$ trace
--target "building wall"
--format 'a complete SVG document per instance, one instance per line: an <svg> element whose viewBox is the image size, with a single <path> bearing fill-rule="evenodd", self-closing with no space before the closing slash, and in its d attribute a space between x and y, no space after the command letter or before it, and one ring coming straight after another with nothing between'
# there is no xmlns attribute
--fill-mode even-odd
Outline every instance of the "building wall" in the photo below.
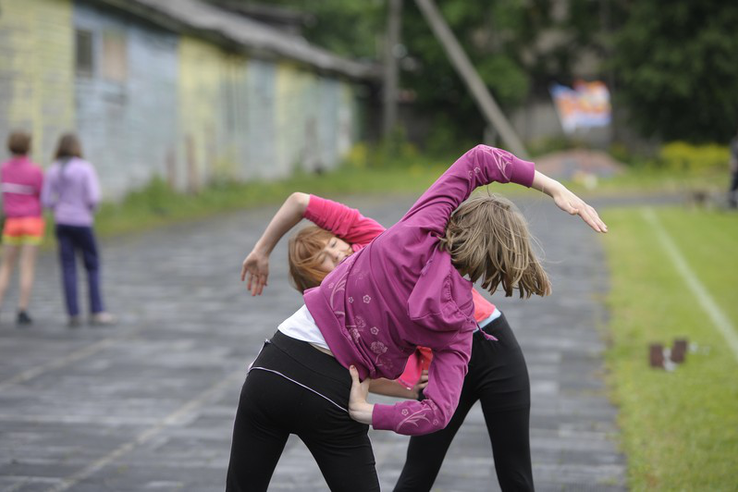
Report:
<svg viewBox="0 0 738 492"><path fill-rule="evenodd" d="M277 158L276 122L276 117L274 109L277 96L277 69L274 63L260 60L249 60L246 71L246 109L245 116L247 133L244 139L247 143L242 173L243 177L272 178L279 175L276 164Z"/></svg>
<svg viewBox="0 0 738 492"><path fill-rule="evenodd" d="M59 135L74 128L74 80L71 68L73 59L72 6L71 1L55 0L5 0L0 5L0 44L3 48L0 52L0 137L4 144L7 133L17 128L30 131L33 137L32 159L40 163L47 163L55 149ZM5 144L0 155L6 155Z"/></svg>
<svg viewBox="0 0 738 492"><path fill-rule="evenodd" d="M88 73L75 72L75 94L76 124L86 157L96 166L104 190L109 198L119 197L128 191L145 185L154 175L167 176L167 163L176 158L178 113L177 88L177 36L126 16L115 15L106 9L100 9L88 3L78 2L74 9L74 28L92 33L92 70ZM124 75L117 79L106 75L105 65L104 40L107 35L117 38L124 46Z"/></svg>
<svg viewBox="0 0 738 492"><path fill-rule="evenodd" d="M274 179L291 175L297 168L309 171L334 168L355 141L358 120L353 83L314 72L310 67L283 60L250 58L197 37L170 32L145 20L88 0L0 0L0 40L7 48L0 55L0 126L3 134L16 127L32 130L38 143L34 156L47 165L61 132L73 130L79 134L86 158L96 166L106 198L116 199L160 176L179 190L195 191L216 180ZM80 63L79 46L89 42L89 63Z"/></svg>

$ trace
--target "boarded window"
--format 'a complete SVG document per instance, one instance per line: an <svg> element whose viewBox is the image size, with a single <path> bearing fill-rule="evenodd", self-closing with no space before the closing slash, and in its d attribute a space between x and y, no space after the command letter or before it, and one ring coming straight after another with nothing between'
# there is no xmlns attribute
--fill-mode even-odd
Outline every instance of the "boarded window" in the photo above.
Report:
<svg viewBox="0 0 738 492"><path fill-rule="evenodd" d="M103 33L102 60L102 74L104 78L112 81L123 82L126 80L128 71L126 43L126 39L124 34L116 31L107 31Z"/></svg>
<svg viewBox="0 0 738 492"><path fill-rule="evenodd" d="M79 29L75 31L75 61L76 73L89 76L93 74L93 37L92 32Z"/></svg>

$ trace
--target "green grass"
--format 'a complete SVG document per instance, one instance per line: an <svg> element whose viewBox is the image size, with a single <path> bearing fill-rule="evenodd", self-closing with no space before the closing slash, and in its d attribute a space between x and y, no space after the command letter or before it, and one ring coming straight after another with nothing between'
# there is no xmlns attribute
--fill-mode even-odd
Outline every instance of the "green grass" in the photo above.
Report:
<svg viewBox="0 0 738 492"><path fill-rule="evenodd" d="M628 458L629 484L632 490L686 490L735 491L738 483L738 363L725 341L690 292L639 209L609 210L603 215L611 231L603 239L606 245L612 285L609 297L611 345L606 356L614 401L620 406L619 422L623 431L623 450ZM659 220L677 245L691 268L732 323L738 324L738 215L680 208L656 209ZM699 347L697 353L688 353L686 362L672 373L648 367L648 344L656 341L669 345L675 337L686 337Z"/></svg>
<svg viewBox="0 0 738 492"><path fill-rule="evenodd" d="M580 183L570 183L572 190L583 195L631 195L653 193L676 193L686 195L695 191L703 191L711 193L724 193L728 187L729 174L726 166L725 170L715 168L697 171L674 172L669 170L650 167L640 167L626 168L625 172L608 178L599 179L595 189L587 189Z"/></svg>

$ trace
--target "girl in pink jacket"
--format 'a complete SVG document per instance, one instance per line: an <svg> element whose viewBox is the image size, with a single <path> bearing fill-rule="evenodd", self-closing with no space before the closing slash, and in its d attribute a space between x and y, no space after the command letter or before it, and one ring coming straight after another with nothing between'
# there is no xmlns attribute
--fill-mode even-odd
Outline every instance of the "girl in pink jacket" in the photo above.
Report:
<svg viewBox="0 0 738 492"><path fill-rule="evenodd" d="M395 491L430 491L449 447L472 405L480 401L486 422L492 423L487 428L494 455L495 470L502 490L534 490L531 461L529 430L530 404L530 384L526 362L518 342L503 313L473 289L475 311L474 316L478 326L473 335L471 358L456 411L445 429L430 434L411 437L406 461ZM261 294L269 272L269 256L281 237L304 218L316 224L302 229L289 240L289 268L291 280L300 292L317 285L335 268L331 251L338 244L347 243L351 254L362 249L385 230L378 222L343 204L315 196L297 192L288 198L244 262L242 269L242 281L248 276L247 288L255 295ZM382 378L371 381L370 392L401 398L423 398L422 390L427 384L427 370L432 360L432 349L419 346L409 358L402 375L395 381ZM498 196L500 202L512 207L511 203Z"/></svg>
<svg viewBox="0 0 738 492"><path fill-rule="evenodd" d="M598 232L607 230L594 210L560 184L535 171L532 164L499 149L479 145L459 158L397 223L364 248L350 255L338 244L328 245L335 267L318 287L305 291L305 305L279 326L276 335L268 341L251 367L243 389L235 423L227 490L265 490L290 432L299 435L313 453L331 490L379 490L366 425L412 435L426 434L444 428L455 411L470 355L472 335L476 327L471 283L480 279L482 287L492 291L501 285L508 296L518 287L522 296L549 293L548 280L529 247L525 224L493 199L474 199L459 207L475 188L494 181L532 186L549 194L561 209L580 216ZM405 401L392 405L371 405L365 400L370 378L397 379L417 346L427 346L434 352L424 401ZM351 369L353 388L346 368Z"/></svg>

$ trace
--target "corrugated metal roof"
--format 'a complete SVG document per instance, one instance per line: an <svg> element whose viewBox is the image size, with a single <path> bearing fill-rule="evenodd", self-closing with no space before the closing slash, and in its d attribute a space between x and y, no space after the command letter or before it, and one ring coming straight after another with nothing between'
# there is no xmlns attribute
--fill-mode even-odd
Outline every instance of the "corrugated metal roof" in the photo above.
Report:
<svg viewBox="0 0 738 492"><path fill-rule="evenodd" d="M180 30L190 30L215 40L233 44L258 55L283 57L307 64L321 70L332 72L358 79L377 79L381 76L378 68L374 65L344 58L309 43L302 37L288 34L264 24L198 0L98 0L98 2L122 9L156 23Z"/></svg>

